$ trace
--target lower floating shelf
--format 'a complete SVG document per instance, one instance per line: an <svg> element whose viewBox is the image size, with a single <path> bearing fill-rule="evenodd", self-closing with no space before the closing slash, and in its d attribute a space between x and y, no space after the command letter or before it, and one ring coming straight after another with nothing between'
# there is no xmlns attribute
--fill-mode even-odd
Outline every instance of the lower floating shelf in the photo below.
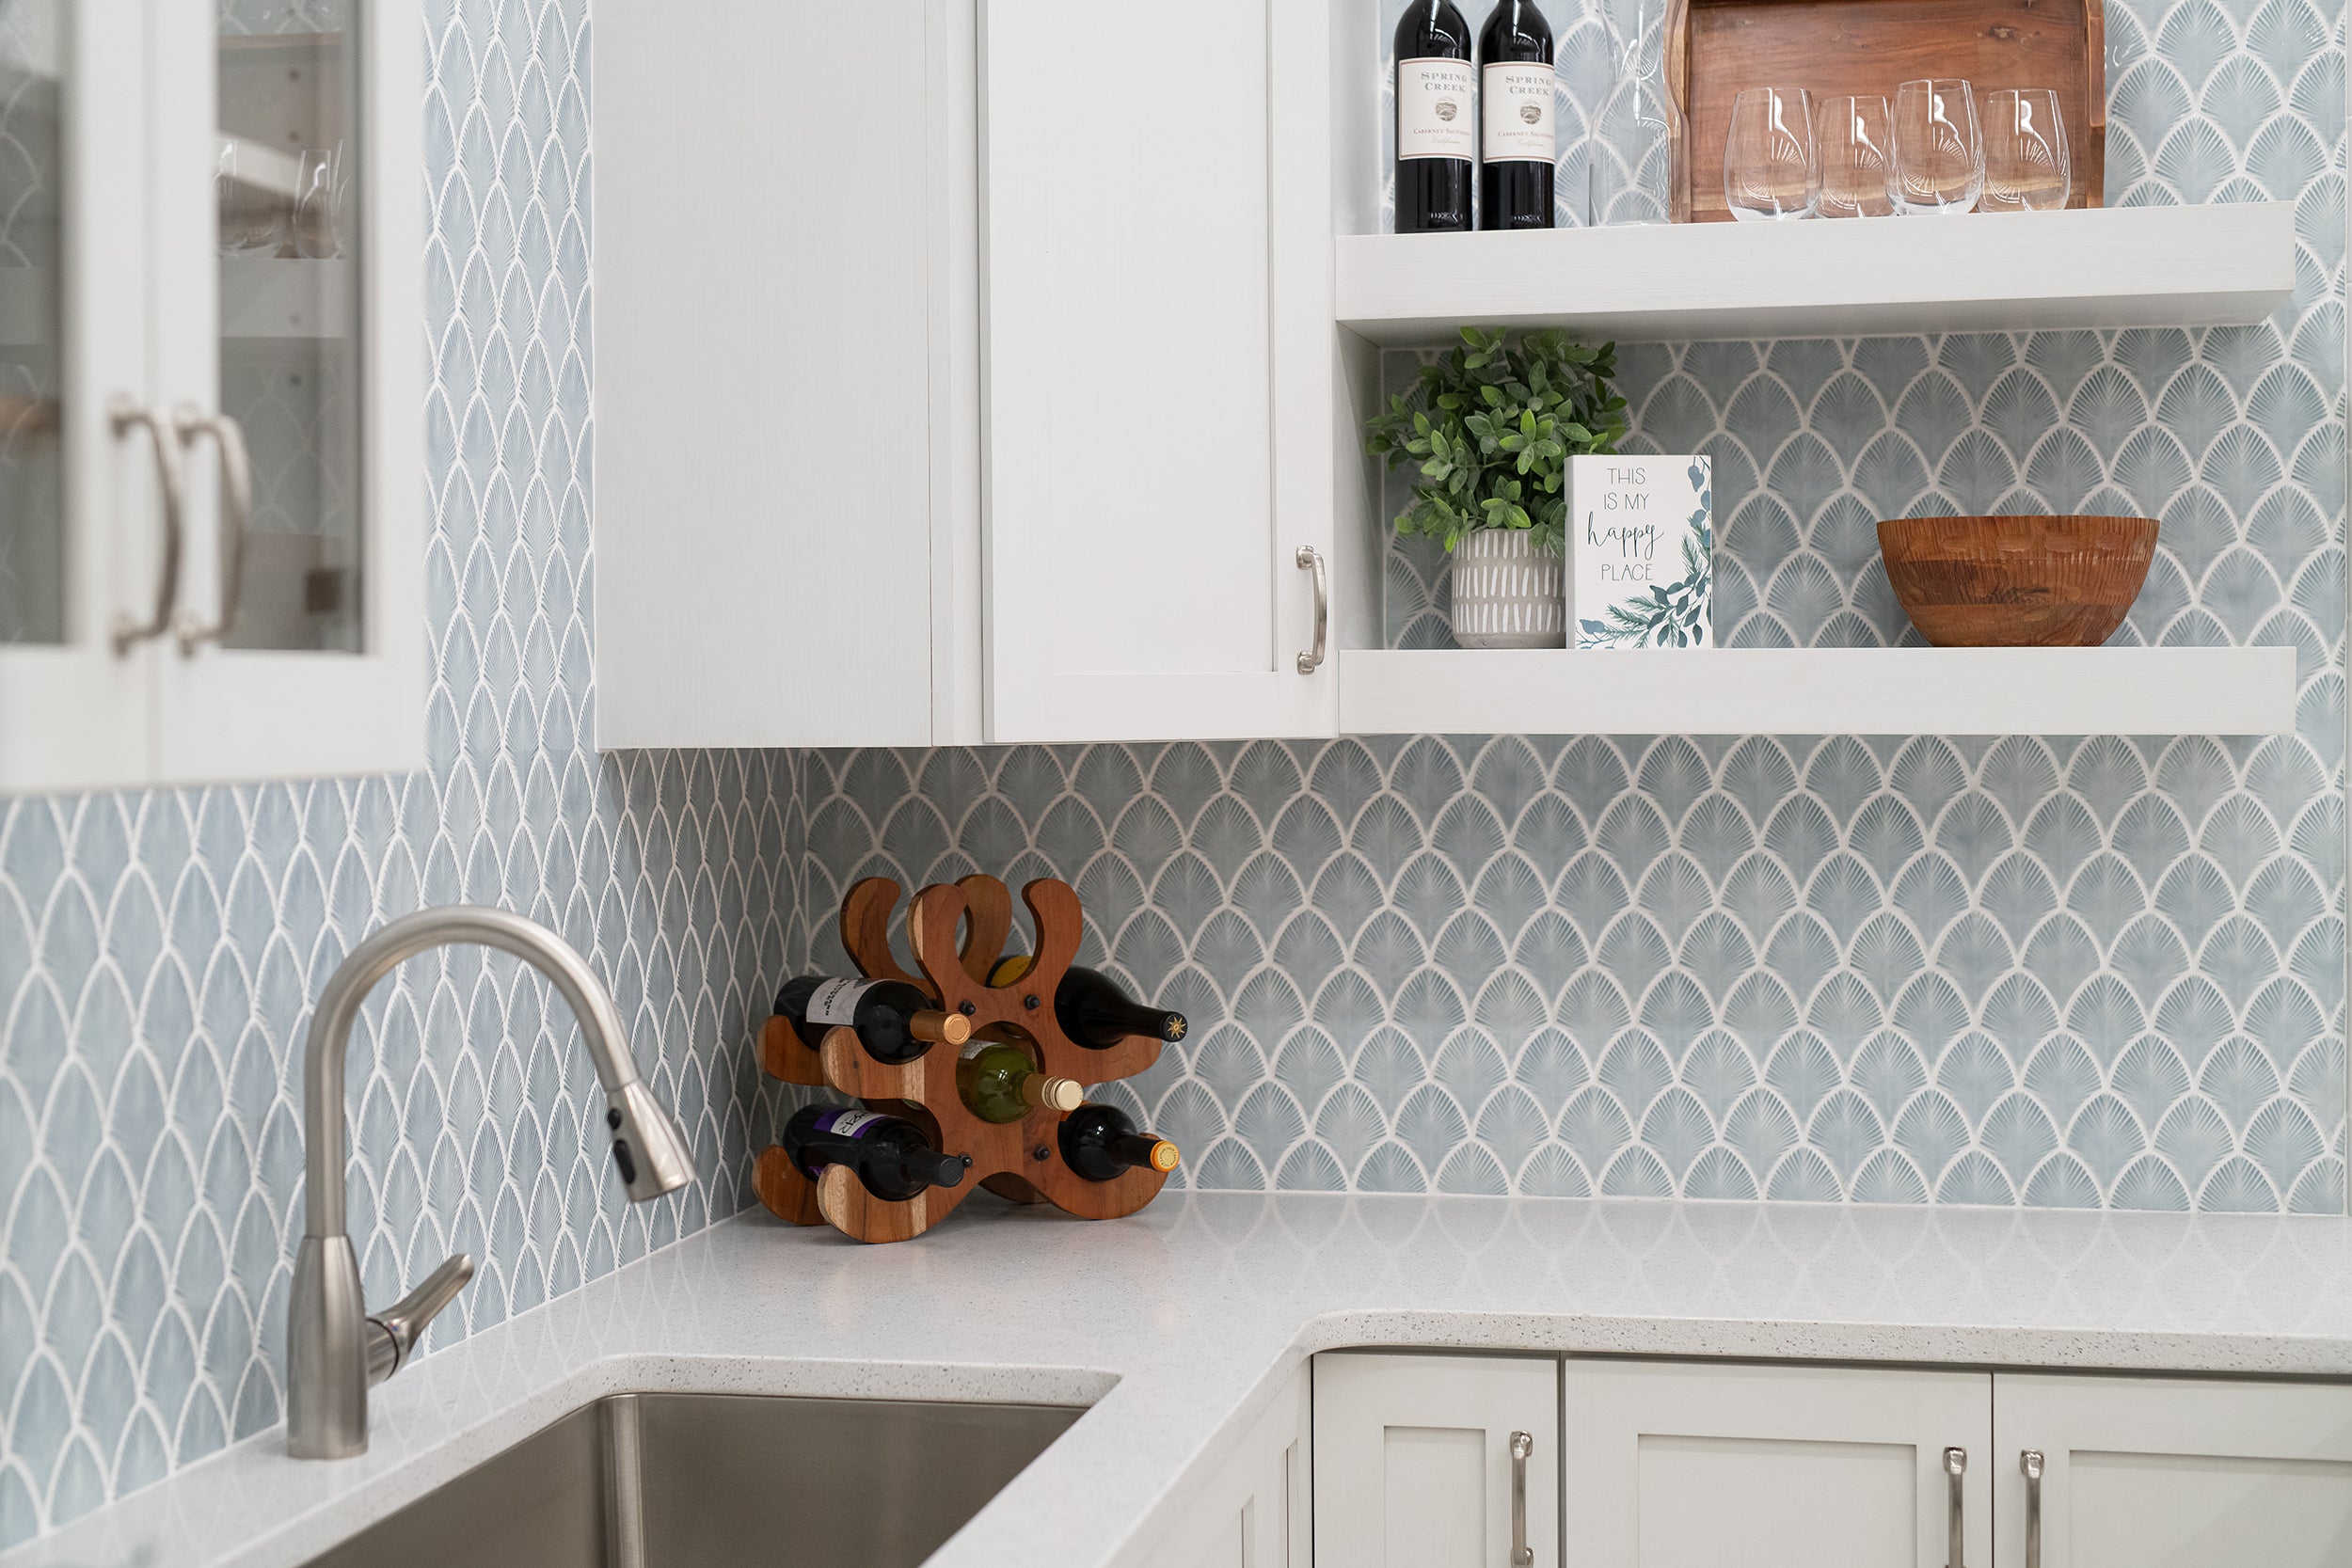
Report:
<svg viewBox="0 0 2352 1568"><path fill-rule="evenodd" d="M1638 734L2262 735L2292 733L2296 717L2296 655L2290 647L2106 647L2098 648L1867 648L1613 651L1341 651L1340 728L1348 734Z"/></svg>

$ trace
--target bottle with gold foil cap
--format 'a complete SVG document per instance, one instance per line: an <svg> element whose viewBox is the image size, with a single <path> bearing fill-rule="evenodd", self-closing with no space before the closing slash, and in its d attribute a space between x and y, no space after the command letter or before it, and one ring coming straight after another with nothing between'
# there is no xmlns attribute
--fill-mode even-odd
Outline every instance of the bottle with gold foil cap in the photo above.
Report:
<svg viewBox="0 0 2352 1568"><path fill-rule="evenodd" d="M1060 1124L1058 1139L1064 1162L1080 1176L1091 1181L1110 1181L1130 1168L1147 1168L1164 1173L1173 1170L1180 1161L1179 1149L1171 1142L1136 1130L1131 1119L1116 1107L1096 1102L1083 1104Z"/></svg>
<svg viewBox="0 0 2352 1568"><path fill-rule="evenodd" d="M1053 999L1056 1019L1065 1036L1074 1042L1092 1049L1109 1049L1127 1037L1155 1038L1170 1044L1184 1038L1189 1024L1181 1012L1152 1007L1133 1000L1109 977L1094 970L1073 966L1067 971ZM1009 987L1028 972L1034 961L1029 954L1014 954L1002 958L992 969L987 982L993 987Z"/></svg>

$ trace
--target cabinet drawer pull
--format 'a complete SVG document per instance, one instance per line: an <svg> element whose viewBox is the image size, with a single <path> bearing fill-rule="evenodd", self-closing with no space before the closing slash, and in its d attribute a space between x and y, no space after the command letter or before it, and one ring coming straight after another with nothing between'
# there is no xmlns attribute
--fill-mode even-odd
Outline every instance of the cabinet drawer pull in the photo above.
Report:
<svg viewBox="0 0 2352 1568"><path fill-rule="evenodd" d="M2026 1531L2024 1568L2041 1568L2042 1523L2042 1483L2045 1467L2045 1455L2042 1450L2027 1449L2021 1451L2020 1467L2026 1481L2025 1520Z"/></svg>
<svg viewBox="0 0 2352 1568"><path fill-rule="evenodd" d="M1947 1477L1948 1492L1947 1519L1947 1568L1964 1568L1964 1477L1968 1455L1963 1448L1948 1447L1943 1450L1943 1465Z"/></svg>
<svg viewBox="0 0 2352 1568"><path fill-rule="evenodd" d="M138 642L163 635L169 626L178 596L183 540L183 481L178 442L155 410L141 406L126 395L119 395L109 404L108 416L112 432L119 439L135 426L147 427L154 453L163 505L162 553L156 581L156 595L151 614L143 623L127 612L118 612L110 629L114 650L119 657Z"/></svg>
<svg viewBox="0 0 2352 1568"><path fill-rule="evenodd" d="M1302 546L1296 550L1295 562L1300 569L1311 570L1314 597L1314 618L1311 648L1297 655L1296 667L1300 674L1312 674L1326 660L1329 611L1327 568L1326 559L1312 546Z"/></svg>
<svg viewBox="0 0 2352 1568"><path fill-rule="evenodd" d="M1515 1431L1509 1436L1509 1450L1512 1462L1512 1533L1511 1568L1532 1568L1534 1557L1527 1537L1527 1463L1534 1446L1533 1434L1523 1431Z"/></svg>
<svg viewBox="0 0 2352 1568"><path fill-rule="evenodd" d="M240 609L244 559L252 501L250 465L239 423L227 415L207 415L186 404L175 412L174 428L178 441L185 447L199 436L211 435L218 450L220 481L220 578L218 619L209 626L192 612L182 617L177 632L183 656L193 655L204 642L223 641L233 631Z"/></svg>

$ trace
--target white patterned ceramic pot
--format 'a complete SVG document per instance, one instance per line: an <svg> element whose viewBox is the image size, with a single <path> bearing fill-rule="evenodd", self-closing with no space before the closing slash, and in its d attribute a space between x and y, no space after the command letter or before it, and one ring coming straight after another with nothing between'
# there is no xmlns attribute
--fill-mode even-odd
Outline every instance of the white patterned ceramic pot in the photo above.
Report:
<svg viewBox="0 0 2352 1568"><path fill-rule="evenodd" d="M1564 648L1566 644L1565 559L1561 553L1540 551L1527 530L1487 529L1460 538L1454 550L1450 614L1454 641L1463 648L1486 649Z"/></svg>

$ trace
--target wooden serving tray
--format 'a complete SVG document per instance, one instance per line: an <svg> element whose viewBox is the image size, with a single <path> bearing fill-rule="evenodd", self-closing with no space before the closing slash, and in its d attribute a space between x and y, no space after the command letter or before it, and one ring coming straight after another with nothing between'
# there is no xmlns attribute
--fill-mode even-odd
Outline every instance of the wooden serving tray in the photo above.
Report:
<svg viewBox="0 0 2352 1568"><path fill-rule="evenodd" d="M1677 193L1687 192L1688 212L1676 212L1676 221L1732 221L1724 199L1723 156L1732 105L1741 88L1763 86L1809 88L1817 97L1881 93L1891 102L1900 81L1936 76L1968 79L1979 95L2004 87L2048 87L2058 91L2073 164L2070 206L2103 206L2106 105L2103 0L1669 0L1664 21L1667 86L1687 117L1688 135L1677 152Z"/></svg>

